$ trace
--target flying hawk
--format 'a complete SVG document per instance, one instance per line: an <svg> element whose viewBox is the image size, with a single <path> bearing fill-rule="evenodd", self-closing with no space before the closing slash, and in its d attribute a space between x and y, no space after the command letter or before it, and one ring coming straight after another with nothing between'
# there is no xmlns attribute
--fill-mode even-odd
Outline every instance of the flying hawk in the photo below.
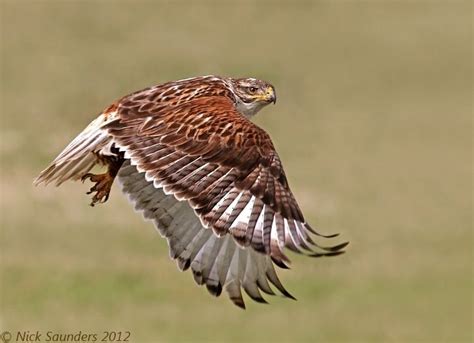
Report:
<svg viewBox="0 0 474 343"><path fill-rule="evenodd" d="M312 229L305 219L290 189L279 157L268 134L248 119L265 106L276 101L275 89L270 83L252 78L226 78L215 76L205 76L165 83L147 88L123 97L109 106L77 136L35 180L35 185L52 183L58 186L68 180L90 180L95 184L87 194L93 194L91 206L107 201L113 183L116 177L122 190L144 218L153 221L160 234L167 239L171 257L182 271L191 268L196 284L205 285L212 295L219 296L224 288L235 305L245 308L241 288L256 302L266 302L259 291L274 295L270 282L286 297L295 298L281 285L273 265L288 269L289 260L283 248L314 257L340 255L348 242L328 247L316 244L309 233L324 238L334 237L338 235L323 235ZM104 174L90 174L91 169L96 165L104 165L108 168Z"/></svg>

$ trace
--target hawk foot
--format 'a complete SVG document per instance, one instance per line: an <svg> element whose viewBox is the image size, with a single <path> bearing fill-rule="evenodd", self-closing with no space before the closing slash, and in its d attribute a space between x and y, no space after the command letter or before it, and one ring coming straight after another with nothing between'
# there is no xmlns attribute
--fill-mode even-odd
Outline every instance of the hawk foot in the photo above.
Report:
<svg viewBox="0 0 474 343"><path fill-rule="evenodd" d="M108 200L112 185L115 177L109 174L111 173L107 172L102 174L94 174L88 173L81 177L81 181L85 183L85 180L90 179L90 181L95 182L95 185L85 194L91 194L95 192L94 196L93 194L92 201L89 206L95 206L96 203L104 203Z"/></svg>

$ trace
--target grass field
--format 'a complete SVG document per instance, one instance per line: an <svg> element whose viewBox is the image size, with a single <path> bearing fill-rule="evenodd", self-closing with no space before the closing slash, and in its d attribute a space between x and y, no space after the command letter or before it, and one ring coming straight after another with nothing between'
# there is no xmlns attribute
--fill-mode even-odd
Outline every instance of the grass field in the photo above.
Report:
<svg viewBox="0 0 474 343"><path fill-rule="evenodd" d="M130 331L132 342L234 341L253 342L468 342L473 340L472 246L472 5L470 1L359 1L287 2L232 5L225 2L206 2L201 7L190 2L74 1L2 1L1 6L1 307L0 330L16 330L100 333L105 330ZM292 187L309 221L326 232L339 232L351 243L346 254L338 258L313 260L292 255L293 269L279 273L288 289L299 299L295 302L277 297L269 298L271 305L248 304L246 312L235 308L226 297L215 299L193 283L190 273L180 273L169 259L166 242L133 210L115 188L107 205L90 209L87 184L67 184L60 188L34 188L31 181L69 141L115 98L152 84L203 74L259 77L275 84L279 101L259 114L255 121L270 133L284 163Z"/></svg>

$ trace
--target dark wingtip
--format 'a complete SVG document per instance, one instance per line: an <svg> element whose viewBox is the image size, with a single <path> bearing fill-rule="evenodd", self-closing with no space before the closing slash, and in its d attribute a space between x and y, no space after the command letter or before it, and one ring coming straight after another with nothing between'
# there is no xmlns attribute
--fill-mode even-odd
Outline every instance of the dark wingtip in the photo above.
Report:
<svg viewBox="0 0 474 343"><path fill-rule="evenodd" d="M348 240L347 242L343 242L343 243L332 246L322 246L315 243L313 243L313 245L321 249L326 251L331 252L339 251L346 247L349 243Z"/></svg>
<svg viewBox="0 0 474 343"><path fill-rule="evenodd" d="M287 291L286 290L282 291L280 290L284 296L291 299L295 301L297 301L297 298L296 298L291 294Z"/></svg>
<svg viewBox="0 0 474 343"><path fill-rule="evenodd" d="M219 282L217 285L206 284L206 287L210 294L216 297L219 297L222 292L222 286Z"/></svg>
<svg viewBox="0 0 474 343"><path fill-rule="evenodd" d="M251 289L247 287L245 287L245 284L243 287L247 295L253 300L258 303L268 304L268 303L263 297L259 291L258 289L258 285L257 283L257 288L254 290Z"/></svg>
<svg viewBox="0 0 474 343"><path fill-rule="evenodd" d="M181 269L183 271L187 270L190 266L191 261L189 260L191 259L184 259L180 257L177 258L178 268Z"/></svg>
<svg viewBox="0 0 474 343"><path fill-rule="evenodd" d="M271 257L272 261L279 267L283 269L290 269L290 267L281 260L277 259L272 256Z"/></svg>
<svg viewBox="0 0 474 343"><path fill-rule="evenodd" d="M316 253L308 255L310 257L318 258L321 257L326 257L337 256L345 253L345 251L333 251L335 252L320 253Z"/></svg>
<svg viewBox="0 0 474 343"><path fill-rule="evenodd" d="M230 298L234 305L235 305L240 308L244 310L246 310L246 307L244 302L242 298Z"/></svg>
<svg viewBox="0 0 474 343"><path fill-rule="evenodd" d="M338 251L342 249L343 249L348 246L350 242L348 241L346 242L344 242L338 245L334 246L330 248L332 252L333 251Z"/></svg>
<svg viewBox="0 0 474 343"><path fill-rule="evenodd" d="M333 238L338 236L341 234L337 233L328 235L324 235L320 233L315 230L307 223L304 224L307 230L316 235L321 237L328 238Z"/></svg>
<svg viewBox="0 0 474 343"><path fill-rule="evenodd" d="M287 291L282 284L279 279L276 273L275 272L274 268L268 269L266 275L268 279L280 292L280 293L286 297L296 300L296 298Z"/></svg>
<svg viewBox="0 0 474 343"><path fill-rule="evenodd" d="M257 297L248 295L253 299L251 300L253 300L258 303L264 304L268 304L268 302L262 297Z"/></svg>
<svg viewBox="0 0 474 343"><path fill-rule="evenodd" d="M202 285L204 284L204 280L202 272L203 271L197 270L192 269L193 277L195 281L198 285Z"/></svg>
<svg viewBox="0 0 474 343"><path fill-rule="evenodd" d="M275 295L275 291L274 293L273 291L270 287L266 288L268 287L262 287L261 281L257 280L257 285L260 290L266 294L271 295Z"/></svg>
<svg viewBox="0 0 474 343"><path fill-rule="evenodd" d="M321 236L319 237L330 238L338 237L341 234L339 233L332 234L328 235L325 235L317 233L316 235Z"/></svg>

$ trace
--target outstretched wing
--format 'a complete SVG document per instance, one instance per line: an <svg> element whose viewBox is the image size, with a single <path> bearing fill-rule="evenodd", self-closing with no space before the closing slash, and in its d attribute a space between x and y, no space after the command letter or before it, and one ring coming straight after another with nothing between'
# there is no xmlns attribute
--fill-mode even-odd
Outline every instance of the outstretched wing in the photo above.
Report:
<svg viewBox="0 0 474 343"><path fill-rule="evenodd" d="M235 109L231 100L223 96L201 97L180 104L153 102L148 95L136 93L120 101L114 115L115 119L105 126L116 145L139 171L144 173L145 180L157 188L179 200L186 200L200 220L203 227L212 229L216 237L224 237L229 233L240 248L250 248L249 257L256 252L270 257L278 266L286 268L289 261L283 251L285 247L300 253L306 252L315 257L340 254L347 243L329 247L320 246L310 237L310 232L323 237L334 237L320 235L309 226L291 192L280 160L267 133L252 123ZM181 262L185 267L193 262L193 256L184 255ZM204 274L203 282L208 283Z"/></svg>
<svg viewBox="0 0 474 343"><path fill-rule="evenodd" d="M186 201L179 201L172 195L166 195L162 189L156 189L151 181L146 180L144 174L138 172L136 166L130 165L130 161L126 160L118 175L118 180L122 190L133 204L136 210L142 212L144 218L153 221L160 234L167 239L170 251L170 257L176 260L181 271L191 268L195 281L200 285L205 284L210 293L215 296L219 296L224 288L228 293L230 298L236 305L245 308L241 288L253 299L258 302L266 302L262 296L260 290L268 294L274 294L270 286L269 281L283 294L288 297L293 298L284 288L278 278L269 256L255 252L251 249L243 249L238 247L230 235L219 237L213 234L211 230L204 228L192 209Z"/></svg>

